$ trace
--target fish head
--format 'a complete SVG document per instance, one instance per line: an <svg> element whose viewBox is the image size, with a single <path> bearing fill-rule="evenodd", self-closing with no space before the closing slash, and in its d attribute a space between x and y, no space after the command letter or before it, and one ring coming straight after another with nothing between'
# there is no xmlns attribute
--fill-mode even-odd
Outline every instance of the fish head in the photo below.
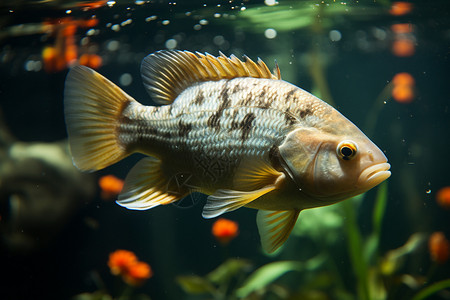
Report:
<svg viewBox="0 0 450 300"><path fill-rule="evenodd" d="M295 183L298 189L310 202L309 207L326 205L340 201L362 193L379 184L390 176L390 166L384 153L352 123L348 121L351 125L346 125L347 130L340 131L334 129L328 130L322 130L314 128L298 128L289 133L283 143L279 148L281 165Z"/></svg>

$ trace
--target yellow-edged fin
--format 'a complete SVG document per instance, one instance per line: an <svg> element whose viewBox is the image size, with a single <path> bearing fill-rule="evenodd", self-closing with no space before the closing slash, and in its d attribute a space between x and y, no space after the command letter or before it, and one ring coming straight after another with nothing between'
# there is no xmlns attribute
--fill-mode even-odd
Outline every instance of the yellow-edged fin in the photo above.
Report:
<svg viewBox="0 0 450 300"><path fill-rule="evenodd" d="M246 161L242 162L236 172L235 182L234 185L238 190L222 189L218 190L207 198L207 202L203 210L202 214L204 218L214 218L226 212L233 211L278 188L279 186L285 178L284 174L275 170L268 164L261 160L257 160L253 161Z"/></svg>
<svg viewBox="0 0 450 300"><path fill-rule="evenodd" d="M149 55L143 60L141 67L141 73L145 87L154 101L161 104L171 104L182 91L196 82L211 81L217 81L223 79L230 79L238 77L251 77L258 78L279 79L279 74L275 75L271 74L265 63L259 58L257 64L244 55L244 61L239 60L233 55L229 58L222 54L218 58L209 54L193 53L188 51L168 50L162 50Z"/></svg>
<svg viewBox="0 0 450 300"><path fill-rule="evenodd" d="M69 142L75 166L84 171L91 171L101 169L125 158L128 154L124 146L118 141L116 129L123 109L131 102L135 100L124 92L116 85L98 73L88 67L80 66L76 66L70 70L67 76L65 85L64 100L65 119L69 138Z"/></svg>
<svg viewBox="0 0 450 300"><path fill-rule="evenodd" d="M182 198L190 192L179 187L174 189L170 185L170 179L165 176L161 168L161 162L159 159L152 157L146 157L138 162L131 170L126 177L124 186L122 192L119 196L117 203L120 205L129 209L138 210L145 210L160 205L169 204Z"/></svg>
<svg viewBox="0 0 450 300"><path fill-rule="evenodd" d="M283 173L276 170L269 164L262 159L258 159L246 159L242 160L237 169L234 179L234 187L238 190L243 190L247 191L251 190L255 190L271 185L279 185L282 180L284 180L285 176Z"/></svg>
<svg viewBox="0 0 450 300"><path fill-rule="evenodd" d="M260 235L262 247L268 253L272 253L280 247L286 241L290 234L295 224L299 214L301 210L277 211L273 211L259 210L257 216L257 222L258 230Z"/></svg>
<svg viewBox="0 0 450 300"><path fill-rule="evenodd" d="M208 196L206 205L204 206L202 216L205 218L213 218L218 216L226 212L234 211L243 206L249 203L263 195L274 190L276 187L275 185L271 185L254 191L237 191L233 190L221 189L217 190L213 195Z"/></svg>

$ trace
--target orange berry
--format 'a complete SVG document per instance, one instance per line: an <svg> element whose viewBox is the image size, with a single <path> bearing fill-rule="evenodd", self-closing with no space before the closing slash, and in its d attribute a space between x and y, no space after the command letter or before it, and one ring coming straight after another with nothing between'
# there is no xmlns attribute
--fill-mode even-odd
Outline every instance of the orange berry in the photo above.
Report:
<svg viewBox="0 0 450 300"><path fill-rule="evenodd" d="M238 223L234 221L223 218L220 218L216 221L215 221L212 227L212 233L213 235L219 242L223 244L227 244L239 234L238 229Z"/></svg>
<svg viewBox="0 0 450 300"><path fill-rule="evenodd" d="M409 39L404 38L400 38L402 39L395 40L392 45L392 52L395 56L402 57L408 57L414 55L415 51L415 46L413 41Z"/></svg>
<svg viewBox="0 0 450 300"><path fill-rule="evenodd" d="M391 30L395 33L399 34L406 33L411 33L413 30L413 25L409 23L397 23L399 24L395 24L391 25Z"/></svg>
<svg viewBox="0 0 450 300"><path fill-rule="evenodd" d="M101 190L101 195L102 199L106 200L112 198L116 196L121 192L123 188L124 182L123 180L118 178L113 175L105 175L100 178L98 182L99 186ZM81 64L85 65L81 60L83 58L80 58L80 65Z"/></svg>
<svg viewBox="0 0 450 300"><path fill-rule="evenodd" d="M93 68L94 69L98 69L102 64L102 59L99 55L93 54L91 54L89 58L89 67Z"/></svg>
<svg viewBox="0 0 450 300"><path fill-rule="evenodd" d="M148 279L152 276L152 272L150 267L147 263L143 262L137 262L129 266L127 271L124 275L124 279L128 284L133 285L135 286L140 285L147 279Z"/></svg>
<svg viewBox="0 0 450 300"><path fill-rule="evenodd" d="M137 262L137 258L133 252L125 250L116 250L116 251L110 254L108 264L112 274L117 275L122 274L127 271L129 266L136 263Z"/></svg>
<svg viewBox="0 0 450 300"><path fill-rule="evenodd" d="M398 16L404 15L412 11L413 7L413 4L408 2L400 1L396 2L393 2L391 8L389 12L391 15Z"/></svg>
<svg viewBox="0 0 450 300"><path fill-rule="evenodd" d="M404 103L411 103L414 98L414 92L411 86L404 85L400 85L398 86L394 86L393 90L392 91L392 96L397 102Z"/></svg>
<svg viewBox="0 0 450 300"><path fill-rule="evenodd" d="M410 74L406 72L400 72L402 73L398 73L393 77L392 82L395 85L406 85L413 86L415 85L415 81L413 76Z"/></svg>
<svg viewBox="0 0 450 300"><path fill-rule="evenodd" d="M444 187L439 190L436 195L436 200L438 204L442 207L446 209L450 209L450 186L446 186L448 187Z"/></svg>
<svg viewBox="0 0 450 300"><path fill-rule="evenodd" d="M430 236L428 244L430 255L432 260L440 264L441 264L445 263L448 259L450 254L450 243L442 232L435 232Z"/></svg>

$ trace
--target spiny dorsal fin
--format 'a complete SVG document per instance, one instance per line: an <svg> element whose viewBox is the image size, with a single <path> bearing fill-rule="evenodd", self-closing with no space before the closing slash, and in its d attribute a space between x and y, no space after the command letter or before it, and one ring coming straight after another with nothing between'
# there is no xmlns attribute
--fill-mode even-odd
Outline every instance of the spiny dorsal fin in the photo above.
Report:
<svg viewBox="0 0 450 300"><path fill-rule="evenodd" d="M222 52L217 58L209 54L194 53L187 51L162 50L149 55L143 60L141 67L141 72L145 86L152 99L161 104L170 104L186 88L196 82L209 81L217 81L223 79L230 79L238 77L248 77L274 79L280 79L280 73L277 65L275 75L271 73L265 63L259 57L256 63L246 56L240 61L234 54L227 58Z"/></svg>

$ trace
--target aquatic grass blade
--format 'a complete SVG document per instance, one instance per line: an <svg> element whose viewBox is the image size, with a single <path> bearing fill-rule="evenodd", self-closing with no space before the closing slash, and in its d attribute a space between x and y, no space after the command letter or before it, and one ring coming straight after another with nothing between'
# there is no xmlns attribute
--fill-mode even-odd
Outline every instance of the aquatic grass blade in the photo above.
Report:
<svg viewBox="0 0 450 300"><path fill-rule="evenodd" d="M347 201L342 202L342 207L344 211L345 217L345 228L347 236L348 247L353 270L357 281L357 287L358 299L363 300L369 300L368 277L368 267L366 262L363 256L363 247L361 234L358 227L355 211L355 207L352 201L347 200Z"/></svg>
<svg viewBox="0 0 450 300"><path fill-rule="evenodd" d="M428 297L437 292L446 288L450 288L450 279L446 279L435 283L423 289L412 298L412 300L420 300L428 298Z"/></svg>
<svg viewBox="0 0 450 300"><path fill-rule="evenodd" d="M301 271L304 265L302 263L293 261L280 261L267 264L263 266L258 269L252 274L249 277L240 288L236 291L236 295L241 298L245 298L253 292L258 290L266 286L274 281L286 273L290 271Z"/></svg>

